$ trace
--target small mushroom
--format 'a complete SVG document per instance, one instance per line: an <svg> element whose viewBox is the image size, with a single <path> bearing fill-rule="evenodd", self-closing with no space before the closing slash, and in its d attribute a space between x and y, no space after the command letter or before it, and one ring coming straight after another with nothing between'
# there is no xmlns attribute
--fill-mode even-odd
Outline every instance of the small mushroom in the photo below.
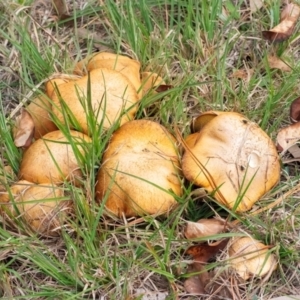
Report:
<svg viewBox="0 0 300 300"><path fill-rule="evenodd" d="M176 142L173 136L162 126L156 122L145 120L135 120L127 123L120 127L114 134L104 154L102 164L97 176L96 197L98 201L105 201L106 208L111 212L116 215L134 216L148 214L163 214L167 213L176 206L175 195L180 196L182 192L180 177L178 156Z"/></svg>
<svg viewBox="0 0 300 300"><path fill-rule="evenodd" d="M58 235L59 230L64 222L68 211L71 209L70 202L63 199L64 195L63 189L51 184L43 184L37 185L27 181L23 180L16 183L11 187L9 192L1 193L0 198L1 207L2 211L10 212L11 215L15 217L22 217L33 232L44 235L51 236Z"/></svg>
<svg viewBox="0 0 300 300"><path fill-rule="evenodd" d="M82 173L70 141L61 131L57 130L49 133L33 143L25 152L21 164L19 172L19 178L25 180L35 183L46 183L61 184L65 179L78 184L78 179L82 178ZM77 147L78 151L83 155L88 151L88 146L91 141L89 137L82 133L74 131L69 131L72 138L72 144Z"/></svg>
<svg viewBox="0 0 300 300"><path fill-rule="evenodd" d="M187 179L195 184L203 187L210 192L214 192L214 197L221 203L231 209L241 212L249 210L253 205L279 181L280 171L280 167L279 158L274 144L267 134L256 124L250 121L242 115L234 112L208 112L199 116L194 125L198 131L187 137L185 144L185 151L182 161L182 169L184 174Z"/></svg>
<svg viewBox="0 0 300 300"><path fill-rule="evenodd" d="M258 276L261 277L265 275L270 273L276 269L277 263L274 255L269 252L269 247L258 241L250 237L240 237L238 238L233 238L229 246L228 251L230 261L230 266L238 273L240 277L246 280L254 276Z"/></svg>
<svg viewBox="0 0 300 300"><path fill-rule="evenodd" d="M79 123L82 133L89 134L89 129L87 117L88 114L93 114L98 124L102 124L105 129L110 128L114 123L119 122L122 124L134 118L137 108L137 103L139 99L135 89L127 78L119 72L103 68L92 70L89 74L89 76L85 76L77 80L71 81L57 86L58 91L53 92L52 97L53 103L52 108L53 112L61 123L65 125L65 106L71 115ZM88 99L89 90L88 83L90 77L90 99Z"/></svg>

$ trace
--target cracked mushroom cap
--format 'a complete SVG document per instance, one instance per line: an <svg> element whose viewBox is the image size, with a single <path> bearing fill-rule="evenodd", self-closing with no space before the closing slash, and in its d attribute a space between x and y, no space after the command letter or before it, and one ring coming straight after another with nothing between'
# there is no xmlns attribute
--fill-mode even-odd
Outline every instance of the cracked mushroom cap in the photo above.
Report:
<svg viewBox="0 0 300 300"><path fill-rule="evenodd" d="M256 124L250 121L242 115L234 112L208 112L199 116L194 125L197 132L187 137L186 142L186 150L182 159L182 169L184 174L187 179L195 184L203 187L210 192L215 191L214 197L221 203L231 209L235 208L239 212L247 211L266 193L279 181L280 171L280 167L279 158L274 144L267 134Z"/></svg>
<svg viewBox="0 0 300 300"><path fill-rule="evenodd" d="M88 75L77 80L71 81L57 86L59 93L53 92L52 97L53 103L52 108L53 112L61 123L65 124L65 114L67 110L76 120L79 124L83 133L89 134L87 115L92 113L96 119L98 124L103 123L103 127L106 129L110 128L114 123L119 121L122 124L134 118L137 108L137 103L139 99L135 89L125 76L116 71L103 68L93 70L89 73L90 75L91 88L90 92L91 96L91 103L88 103Z"/></svg>
<svg viewBox="0 0 300 300"><path fill-rule="evenodd" d="M19 178L25 180L35 183L47 183L58 184L66 180L73 182L77 184L77 180L82 177L80 167L70 141L61 131L57 130L49 133L45 135L40 139L34 142L24 153L19 172ZM70 131L73 146L83 155L88 151L88 146L91 141L89 137L82 133L75 131Z"/></svg>
<svg viewBox="0 0 300 300"><path fill-rule="evenodd" d="M1 207L3 211L9 211L15 217L20 216L24 219L26 223L31 229L33 231L39 234L50 236L58 235L60 228L64 222L68 211L71 209L70 201L65 201L63 188L47 183L38 185L24 180L22 180L12 185L9 192L1 193L0 197Z"/></svg>
<svg viewBox="0 0 300 300"><path fill-rule="evenodd" d="M161 214L168 213L177 203L173 195L181 196L182 192L179 170L179 162L175 138L169 134L165 128L159 124L152 121L144 120L136 120L127 123L120 127L114 134L103 157L103 161L97 176L96 197L98 201L105 201L106 208L115 215L122 216L123 212L127 216L134 216L148 214Z"/></svg>

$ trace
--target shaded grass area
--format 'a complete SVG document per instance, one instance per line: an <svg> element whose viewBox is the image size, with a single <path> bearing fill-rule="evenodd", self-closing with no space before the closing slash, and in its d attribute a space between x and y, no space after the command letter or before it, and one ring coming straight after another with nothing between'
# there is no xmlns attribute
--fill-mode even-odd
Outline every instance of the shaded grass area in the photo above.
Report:
<svg viewBox="0 0 300 300"><path fill-rule="evenodd" d="M35 95L44 88L38 84L56 72L70 73L77 61L91 53L108 49L138 59L142 65L142 69L160 73L173 88L163 93L142 98L137 115L138 119L146 118L160 122L175 134L176 127L184 137L190 132L189 125L192 117L206 110L220 110L241 112L257 123L274 139L279 128L287 124L289 104L299 95L299 68L298 31L283 44L271 44L261 39L261 31L269 29L279 22L281 1L266 1L261 9L252 14L245 1L194 0L180 1L86 1L82 0L66 1L74 21L73 26L66 26L63 21L58 21L50 1L4 1L0 4L0 68L1 112L0 119L1 153L1 169L8 163L17 175L22 152L14 146L11 134L11 120L7 121L10 112L23 100L28 103L33 90ZM138 288L158 292L168 291L169 299L194 299L183 289L183 277L189 258L184 255L184 251L192 242L185 239L183 235L185 220L196 220L218 215L226 217L229 213L209 198L198 197L194 187L183 181L184 194L178 201L179 207L167 217L154 218L150 216L130 220L111 218L104 214L104 207L94 204L95 177L105 147L112 133L94 128L94 150L81 162L85 177L84 190L66 184L65 189L76 210L62 230L62 236L57 238L41 238L29 235L29 231L22 219L12 220L1 217L0 240L0 294L3 299L66 299L142 299L137 293ZM299 294L299 194L296 193L285 200L280 206L256 216L242 215L241 229L267 244L273 245L278 258L279 266L273 276L266 282L257 279L239 289L243 299L267 299L273 295ZM256 208L263 207L296 185L299 179L297 163L282 167L282 180L277 187L262 199ZM268 54L276 54L289 63L293 70L286 72L270 68L267 59ZM232 74L241 68L251 75L238 79ZM17 179L8 178L7 187Z"/></svg>

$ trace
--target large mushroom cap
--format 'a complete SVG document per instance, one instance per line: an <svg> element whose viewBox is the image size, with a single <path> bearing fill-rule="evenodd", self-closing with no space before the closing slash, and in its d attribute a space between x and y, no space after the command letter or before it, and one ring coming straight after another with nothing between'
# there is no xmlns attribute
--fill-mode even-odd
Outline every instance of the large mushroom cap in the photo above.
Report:
<svg viewBox="0 0 300 300"><path fill-rule="evenodd" d="M53 104L52 108L53 112L57 117L60 122L65 123L64 115L63 111L66 109L62 105L62 101L81 127L81 131L87 134L89 133L87 114L93 113L99 125L103 120L103 127L107 129L111 127L114 123L118 121L122 124L134 118L137 108L138 96L136 91L127 78L117 71L106 69L95 69L89 73L91 85L90 98L92 111L91 112L88 102L88 75L78 80L65 83L57 86L59 93L54 92L52 95Z"/></svg>
<svg viewBox="0 0 300 300"><path fill-rule="evenodd" d="M61 183L65 180L74 181L82 176L79 164L71 144L69 140L61 131L57 130L49 133L33 143L25 152L21 164L19 172L19 178L36 183L50 183L57 184ZM83 154L88 151L87 147L91 140L89 137L82 133L74 131L70 131L73 146L77 148L79 153Z"/></svg>
<svg viewBox="0 0 300 300"><path fill-rule="evenodd" d="M183 172L186 178L197 185L202 186L210 192L215 191L214 197L221 203L232 209L233 207L238 211L246 211L278 182L280 174L280 167L279 158L275 146L267 134L256 124L250 121L240 114L231 112L226 113L214 112L209 112L199 117L196 128L201 130L186 138L187 148L182 160L182 166Z"/></svg>
<svg viewBox="0 0 300 300"><path fill-rule="evenodd" d="M174 138L168 133L166 129L157 123L146 120L135 120L127 123L120 127L114 134L103 157L103 161L97 177L96 194L97 199L106 201L106 206L108 210L117 215L135 216L141 214L161 214L166 213L177 204L173 194L181 195L182 191L179 176L179 164L177 151Z"/></svg>

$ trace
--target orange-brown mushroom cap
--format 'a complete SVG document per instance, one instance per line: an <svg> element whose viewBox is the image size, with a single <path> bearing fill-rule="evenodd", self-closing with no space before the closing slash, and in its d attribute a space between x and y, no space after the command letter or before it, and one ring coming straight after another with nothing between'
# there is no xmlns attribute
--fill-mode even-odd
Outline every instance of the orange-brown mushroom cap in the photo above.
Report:
<svg viewBox="0 0 300 300"><path fill-rule="evenodd" d="M148 120L135 120L127 123L120 127L114 134L103 157L103 161L97 176L96 195L98 201L105 201L106 208L114 214L120 216L124 213L127 216L134 216L144 214L163 214L169 212L177 203L173 195L181 195L182 191L179 175L179 163L176 143L174 137L169 134L165 128L159 124Z"/></svg>
<svg viewBox="0 0 300 300"><path fill-rule="evenodd" d="M210 192L215 191L214 196L218 201L231 209L235 208L238 212L250 210L253 204L257 201L266 193L278 182L280 174L280 167L279 158L274 144L267 134L257 125L238 113L228 112L209 112L209 118L204 113L205 122L199 122L200 131L187 138L186 149L182 161L182 169L185 176L188 180L206 189Z"/></svg>
<svg viewBox="0 0 300 300"><path fill-rule="evenodd" d="M25 180L36 183L48 183L59 184L66 180L71 181L76 183L78 178L82 178L82 174L79 163L69 140L61 131L57 130L49 133L33 143L25 152L21 164L19 172L19 178ZM77 147L78 151L82 155L88 151L88 146L91 141L89 137L82 133L74 131L70 131L73 145Z"/></svg>
<svg viewBox="0 0 300 300"><path fill-rule="evenodd" d="M89 135L87 114L93 114L99 124L103 123L103 127L106 129L110 128L114 123L119 121L122 124L134 118L137 108L138 96L134 88L127 78L117 71L106 69L95 69L89 73L91 85L90 90L90 99L87 99L88 95L88 76L85 76L78 80L69 82L58 86L58 93L54 92L52 95L53 104L52 108L53 112L57 117L60 122L65 123L64 110L62 103L67 107L69 111L81 126L81 131ZM87 101L91 101L91 111Z"/></svg>

